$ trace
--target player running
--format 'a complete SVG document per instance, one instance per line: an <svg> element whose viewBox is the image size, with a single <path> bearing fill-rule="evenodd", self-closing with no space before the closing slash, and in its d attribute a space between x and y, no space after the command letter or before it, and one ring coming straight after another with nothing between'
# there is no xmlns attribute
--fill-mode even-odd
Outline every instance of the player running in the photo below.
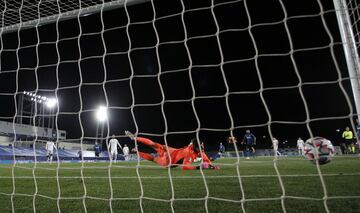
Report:
<svg viewBox="0 0 360 213"><path fill-rule="evenodd" d="M183 170L194 170L202 168L203 169L219 169L219 166L213 166L207 155L203 151L198 149L198 143L196 139L193 139L191 143L187 147L181 148L173 148L162 144L156 143L149 139L141 137L135 137L130 131L125 131L125 134L132 140L136 140L138 142L151 147L158 153L156 157L148 153L141 152L135 149L138 153L141 158L154 162L161 166L166 167L168 166L175 167L179 166L181 164ZM202 157L202 161L201 165L197 166L190 165L195 161L197 157Z"/></svg>

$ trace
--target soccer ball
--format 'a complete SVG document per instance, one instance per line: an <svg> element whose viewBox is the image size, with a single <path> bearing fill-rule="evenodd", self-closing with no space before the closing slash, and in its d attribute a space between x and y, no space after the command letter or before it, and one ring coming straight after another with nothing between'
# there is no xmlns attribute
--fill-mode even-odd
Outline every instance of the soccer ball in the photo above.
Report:
<svg viewBox="0 0 360 213"><path fill-rule="evenodd" d="M315 137L309 139L305 142L304 151L304 153L308 160L315 164L318 162L320 166L321 165L325 164L330 162L335 153L335 150L332 144L329 140L322 137Z"/></svg>

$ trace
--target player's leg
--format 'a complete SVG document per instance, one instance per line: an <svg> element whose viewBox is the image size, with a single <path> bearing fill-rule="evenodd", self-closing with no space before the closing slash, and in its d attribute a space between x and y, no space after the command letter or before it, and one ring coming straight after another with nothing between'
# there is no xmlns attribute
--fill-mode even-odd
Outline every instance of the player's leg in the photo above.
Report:
<svg viewBox="0 0 360 213"><path fill-rule="evenodd" d="M110 149L109 151L109 160L112 161L113 159L113 153Z"/></svg>
<svg viewBox="0 0 360 213"><path fill-rule="evenodd" d="M158 147L163 145L156 143L151 140L147 138L139 137L135 137L135 135L128 131L125 131L125 135L127 135L131 140L135 140L135 138L138 143L141 143L147 146L150 146L154 148L158 148Z"/></svg>
<svg viewBox="0 0 360 213"><path fill-rule="evenodd" d="M162 148L163 150L163 145L152 141L152 140L146 138L140 137L135 138L137 139L137 142L139 142L143 144L151 147L157 151L158 153Z"/></svg>
<svg viewBox="0 0 360 213"><path fill-rule="evenodd" d="M115 157L115 151L111 150L111 161L113 161Z"/></svg>
<svg viewBox="0 0 360 213"><path fill-rule="evenodd" d="M166 167L167 166L171 166L170 163L169 158L166 156L158 156L160 157L155 157L154 159L154 163L155 161L158 165Z"/></svg>
<svg viewBox="0 0 360 213"><path fill-rule="evenodd" d="M347 153L350 154L351 154L351 146L352 140L347 140L346 143L347 149Z"/></svg>
<svg viewBox="0 0 360 213"><path fill-rule="evenodd" d="M164 150L164 149L163 145L156 143L148 139L139 137L138 140L138 142L140 142L144 144L152 147L159 155L159 156L163 156ZM132 149L132 151L137 152L138 152L140 157L146 160L153 161L154 161L154 156L153 156L150 154L138 151L138 150L136 147Z"/></svg>
<svg viewBox="0 0 360 213"><path fill-rule="evenodd" d="M345 142L342 142L340 145L340 147L342 154L346 154L346 146Z"/></svg>
<svg viewBox="0 0 360 213"><path fill-rule="evenodd" d="M355 146L352 141L349 146L349 149L350 153L354 154L355 152Z"/></svg>
<svg viewBox="0 0 360 213"><path fill-rule="evenodd" d="M148 153L140 152L138 151L139 156L144 159L150 161L154 161L154 157L150 154Z"/></svg>
<svg viewBox="0 0 360 213"><path fill-rule="evenodd" d="M252 155L252 157L255 158L255 152L256 150L253 144L251 147Z"/></svg>
<svg viewBox="0 0 360 213"><path fill-rule="evenodd" d="M47 150L47 156L46 154L47 160L48 161L50 161L50 152L51 151Z"/></svg>
<svg viewBox="0 0 360 213"><path fill-rule="evenodd" d="M118 155L117 151L114 151L114 158L113 159L115 163L117 160L117 155Z"/></svg>
<svg viewBox="0 0 360 213"><path fill-rule="evenodd" d="M250 156L250 147L251 146L247 145L245 147L245 159L250 159L249 154Z"/></svg>

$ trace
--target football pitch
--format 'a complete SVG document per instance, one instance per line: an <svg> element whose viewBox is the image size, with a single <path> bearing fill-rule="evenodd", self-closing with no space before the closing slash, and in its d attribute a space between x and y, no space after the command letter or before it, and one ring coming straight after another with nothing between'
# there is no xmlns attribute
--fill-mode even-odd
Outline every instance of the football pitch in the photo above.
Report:
<svg viewBox="0 0 360 213"><path fill-rule="evenodd" d="M221 166L221 170L184 171L179 168L166 169L158 167L150 162L131 162L105 163L58 163L19 164L15 165L7 164L0 165L0 212L56 212L205 212L269 212L336 212L360 212L360 156L355 156L336 157L328 164L320 166L323 182L320 176L316 166L301 157L289 157L279 158L275 163L272 157L259 157L251 160L219 159L213 163Z"/></svg>

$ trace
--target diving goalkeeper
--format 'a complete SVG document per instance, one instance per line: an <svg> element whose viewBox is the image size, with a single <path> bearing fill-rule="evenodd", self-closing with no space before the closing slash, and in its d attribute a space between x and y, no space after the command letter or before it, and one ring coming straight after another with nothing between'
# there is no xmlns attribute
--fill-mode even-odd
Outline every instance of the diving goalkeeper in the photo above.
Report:
<svg viewBox="0 0 360 213"><path fill-rule="evenodd" d="M177 148L167 147L164 145L156 143L149 139L141 137L135 137L130 131L125 131L125 134L132 140L136 140L138 142L151 147L157 152L157 156L154 156L148 153L141 152L135 149L138 153L141 158L154 162L161 166L168 167L166 166L176 167L181 165L183 170L194 170L202 168L203 169L219 169L219 166L213 166L204 151L198 148L198 142L195 138L191 142L187 147L181 148ZM195 161L197 157L202 157L202 162L199 166L190 165Z"/></svg>

